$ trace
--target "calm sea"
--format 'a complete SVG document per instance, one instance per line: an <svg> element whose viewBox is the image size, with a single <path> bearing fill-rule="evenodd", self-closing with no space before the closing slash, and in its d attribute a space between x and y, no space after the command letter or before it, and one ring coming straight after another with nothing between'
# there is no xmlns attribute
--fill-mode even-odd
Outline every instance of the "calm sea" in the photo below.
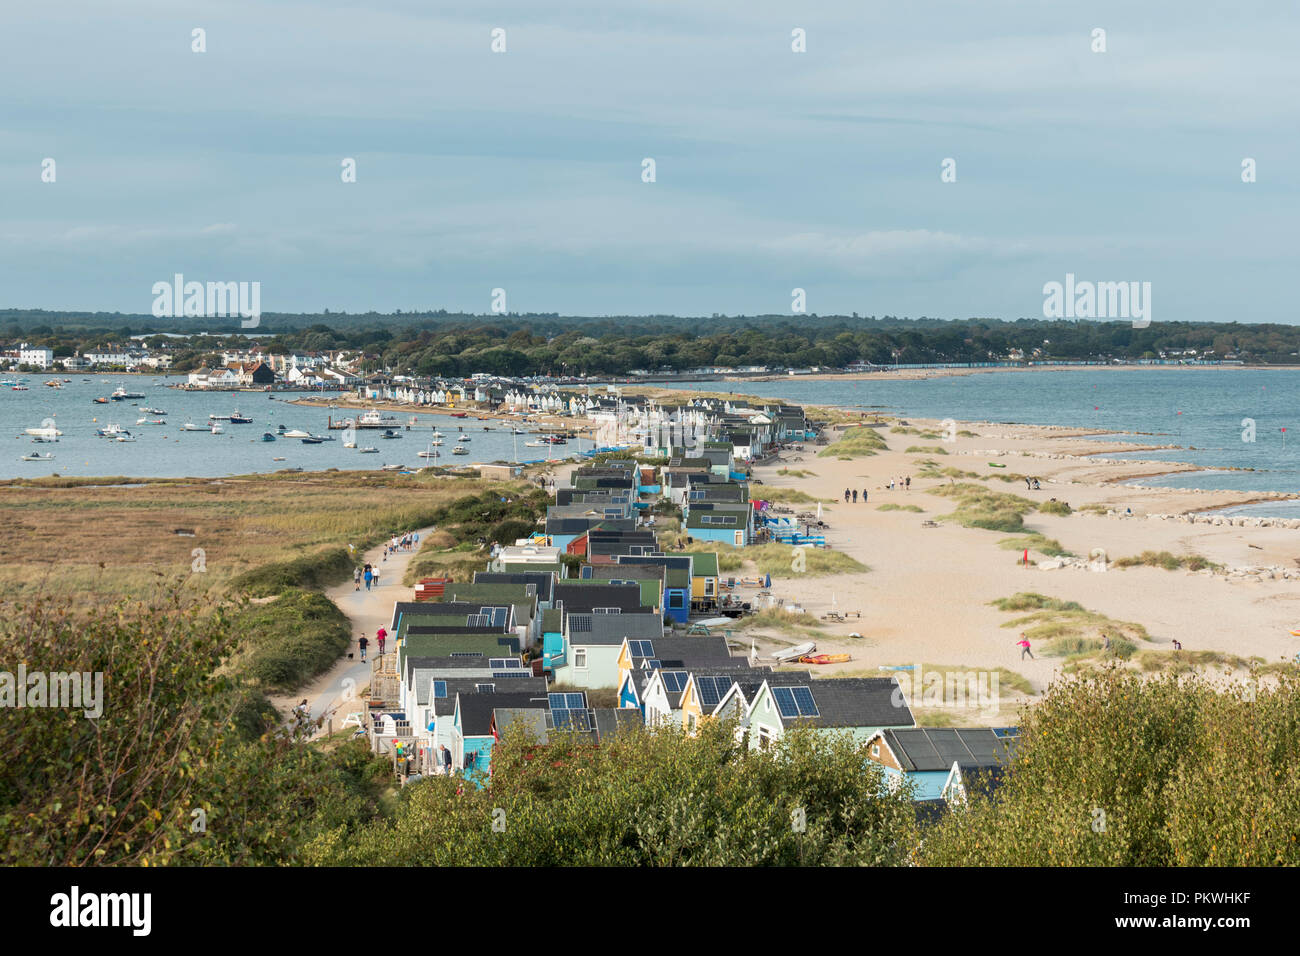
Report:
<svg viewBox="0 0 1300 956"><path fill-rule="evenodd" d="M1253 471L1209 471L1159 476L1142 483L1169 487L1300 493L1300 371L1233 368L1158 369L997 372L921 380L815 380L799 378L767 382L699 382L682 386L703 391L728 391L784 399L797 404L835 405L928 418L1085 427L1125 433L1108 437L1137 444L1176 444L1183 448L1107 456L1193 463L1208 469L1247 468ZM1300 516L1300 503L1246 506L1244 514Z"/></svg>
<svg viewBox="0 0 1300 956"><path fill-rule="evenodd" d="M42 385L54 375L0 373L0 381L24 381L29 391L13 391L9 385L0 386L0 441L8 441L8 453L0 455L0 478L57 474L65 476L210 477L269 472L287 468L373 470L389 463L417 467L427 464L459 465L502 460L524 462L549 458L548 449L525 447L533 435L512 435L509 423L420 414L412 430L400 430L401 439L381 439L379 430L358 431L357 446L377 448L375 455L343 448L342 431L326 431L329 418L349 417L350 411L289 405L300 393L242 393L183 391L165 386L163 377L59 375L73 380L59 390ZM207 424L209 414L228 415L237 410L255 421L251 424L221 423L223 434L181 431L184 423ZM282 437L273 442L262 442L264 432L276 433L282 423L289 430L300 429L315 435L332 434L336 440L313 445ZM38 427L49 418L63 434L56 442L34 442L24 429ZM97 436L96 430L112 422L125 427L137 441L121 443ZM426 451L435 425L445 438L437 461L418 458L417 452ZM108 397L119 386L146 397L94 405L95 397ZM464 443L469 455L451 455L463 427L471 440ZM53 453L52 461L23 462L23 455ZM557 456L578 451L576 442L554 448ZM138 418L163 419L166 425L136 425ZM163 410L162 416L142 412L146 406ZM410 413L393 413L405 425Z"/></svg>

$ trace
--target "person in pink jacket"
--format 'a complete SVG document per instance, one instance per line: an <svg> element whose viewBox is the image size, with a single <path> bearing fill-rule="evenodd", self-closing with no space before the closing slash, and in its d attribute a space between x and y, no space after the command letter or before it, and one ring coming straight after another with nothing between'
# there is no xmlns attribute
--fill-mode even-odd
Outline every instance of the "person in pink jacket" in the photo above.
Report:
<svg viewBox="0 0 1300 956"><path fill-rule="evenodd" d="M1022 632L1020 639L1016 644L1022 648L1022 661L1027 655L1031 660L1034 659L1030 648L1032 646L1023 633Z"/></svg>

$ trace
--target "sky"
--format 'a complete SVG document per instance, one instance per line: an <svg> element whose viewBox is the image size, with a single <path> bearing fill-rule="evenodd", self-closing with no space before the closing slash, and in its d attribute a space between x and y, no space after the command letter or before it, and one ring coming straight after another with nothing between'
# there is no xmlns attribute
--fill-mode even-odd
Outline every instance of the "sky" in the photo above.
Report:
<svg viewBox="0 0 1300 956"><path fill-rule="evenodd" d="M592 315L790 314L797 287L810 313L947 317L1042 317L1046 282L1151 282L1151 321L1295 322L1300 158L1300 7L1290 3L1080 2L849 2L508 0L467 4L417 0L219 0L66 0L0 6L0 307L149 313L156 281L260 281L262 311L489 310L499 288L510 311ZM344 160L355 160L356 182L343 182ZM1245 159L1255 160L1255 182L1242 182ZM643 182L643 160L654 159L655 182ZM793 30L804 30L806 52L794 52ZM504 30L505 52L492 51L495 29ZM194 29L204 30L205 52L194 52ZM941 177L947 159L955 161L955 182Z"/></svg>

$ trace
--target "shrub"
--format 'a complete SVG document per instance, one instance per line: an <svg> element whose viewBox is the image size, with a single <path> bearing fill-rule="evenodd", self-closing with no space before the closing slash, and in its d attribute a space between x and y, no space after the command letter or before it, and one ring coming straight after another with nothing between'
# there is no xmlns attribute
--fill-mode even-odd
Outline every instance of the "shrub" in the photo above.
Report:
<svg viewBox="0 0 1300 956"><path fill-rule="evenodd" d="M352 575L355 566L354 559L345 547L327 549L286 561L263 565L238 575L232 582L232 588L253 597L274 596L294 588L322 588L345 581Z"/></svg>
<svg viewBox="0 0 1300 956"><path fill-rule="evenodd" d="M1061 501L1049 501L1038 504L1038 511L1042 513L1056 515L1067 516L1073 512L1068 503Z"/></svg>
<svg viewBox="0 0 1300 956"><path fill-rule="evenodd" d="M236 669L269 689L290 692L329 667L350 647L351 625L336 605L322 594L292 588L272 602L247 606L232 618L233 633L244 643L244 652Z"/></svg>

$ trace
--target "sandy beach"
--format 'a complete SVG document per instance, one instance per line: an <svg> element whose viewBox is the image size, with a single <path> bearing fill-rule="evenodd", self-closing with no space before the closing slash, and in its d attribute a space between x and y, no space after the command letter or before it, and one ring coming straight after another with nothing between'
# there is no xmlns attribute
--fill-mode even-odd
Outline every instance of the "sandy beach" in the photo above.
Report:
<svg viewBox="0 0 1300 956"><path fill-rule="evenodd" d="M819 624L818 653L852 653L851 663L818 667L818 675L888 673L880 666L915 664L1014 671L1041 692L1065 666L1064 658L1041 655L1022 661L1017 630L1001 626L1020 615L992 607L989 602L1025 591L1077 603L1113 619L1144 625L1150 637L1138 650L1170 652L1176 638L1186 651L1207 650L1274 661L1293 658L1300 644L1288 631L1300 626L1300 581L1272 574L1225 573L1232 569L1280 566L1300 573L1300 531L1292 527L1249 527L1195 523L1174 517L1259 500L1261 494L1130 487L1125 482L1141 475L1191 468L1162 462L1100 461L1075 456L1134 450L1134 446L1087 439L1081 430L959 422L959 428L977 435L941 444L947 455L906 453L908 447L941 443L880 428L890 450L850 460L817 456L823 445L783 453L783 461L755 468L754 498L771 488L792 488L835 503L823 504L827 544L869 566L869 572L822 576L774 575L772 591L820 618L829 611L860 612L862 617ZM927 492L954 479L918 477L918 462L928 458L963 471L996 474L990 463L1040 478L1041 491L1026 490L1024 483L957 478L1038 502L1056 498L1074 508L1072 515L1025 514L1025 533L1040 532L1082 559L1104 550L1109 571L1070 567L1042 569L1043 554L1032 553L1029 567L1020 563L1022 552L998 547L1011 533L964 527L941 517L955 510L954 500ZM1218 572L1114 567L1116 559L1150 550L1199 555L1226 568ZM869 491L867 503L844 504L845 488ZM911 475L911 490L888 489L889 480ZM1114 515L1078 511L1091 503L1119 512ZM886 504L918 506L923 512L878 510ZM911 427L938 429L937 423L908 418ZM778 474L781 468L811 472L800 477ZM760 655L779 646L759 642ZM815 510L815 506L793 505L793 511Z"/></svg>

